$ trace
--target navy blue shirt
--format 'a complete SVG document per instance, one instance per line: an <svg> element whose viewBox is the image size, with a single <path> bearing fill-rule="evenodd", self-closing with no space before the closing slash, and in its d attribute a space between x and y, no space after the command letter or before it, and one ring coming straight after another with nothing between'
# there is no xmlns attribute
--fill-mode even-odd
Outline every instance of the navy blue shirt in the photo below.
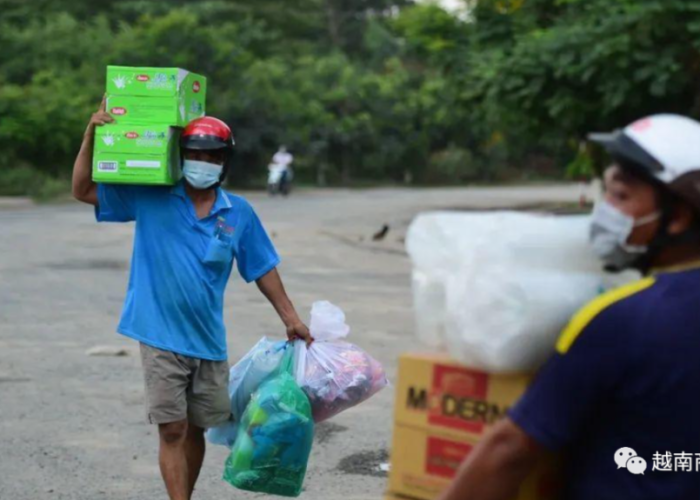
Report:
<svg viewBox="0 0 700 500"><path fill-rule="evenodd" d="M182 182L173 187L98 185L97 221L120 222L136 221L136 225L130 279L118 332L151 346L196 358L220 361L227 359L226 331L223 322L223 301L225 288L235 261L239 273L248 282L258 279L277 266L280 260L260 221L249 203L242 198L217 189L215 202L209 215L199 220Z"/></svg>
<svg viewBox="0 0 700 500"><path fill-rule="evenodd" d="M700 352L700 269L663 273L626 286L597 298L575 316L560 338L555 355L544 366L527 392L509 412L510 417L531 437L545 447L561 452L565 467L563 499L572 500L700 499ZM692 471L676 471L674 454L691 453ZM662 462L653 460L656 453L663 455L671 453L671 471L652 470ZM647 463L644 474L633 474L630 470L640 471L644 466L632 453ZM614 455L623 448L631 448L618 454L628 456L632 463Z"/></svg>

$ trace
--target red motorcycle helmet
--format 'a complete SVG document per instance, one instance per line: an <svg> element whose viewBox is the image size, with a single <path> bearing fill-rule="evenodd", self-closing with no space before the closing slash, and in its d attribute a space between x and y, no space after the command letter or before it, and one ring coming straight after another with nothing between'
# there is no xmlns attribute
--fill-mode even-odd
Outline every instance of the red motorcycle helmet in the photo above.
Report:
<svg viewBox="0 0 700 500"><path fill-rule="evenodd" d="M191 121L185 128L180 139L180 145L181 149L197 150L223 150L224 154L224 163L222 173L220 177L219 183L223 182L230 168L232 158L233 148L235 143L230 127L222 121L213 117L205 116Z"/></svg>

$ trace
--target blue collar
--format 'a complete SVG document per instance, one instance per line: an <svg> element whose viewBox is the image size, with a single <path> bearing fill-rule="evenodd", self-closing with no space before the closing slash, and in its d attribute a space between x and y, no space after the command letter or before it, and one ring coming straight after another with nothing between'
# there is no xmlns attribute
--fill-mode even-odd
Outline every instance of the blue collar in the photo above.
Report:
<svg viewBox="0 0 700 500"><path fill-rule="evenodd" d="M216 199L211 211L210 216L220 212L221 211L233 208L228 196L220 186L216 188ZM181 180L171 188L171 194L183 198L181 199L190 200L185 190L184 184L185 180Z"/></svg>

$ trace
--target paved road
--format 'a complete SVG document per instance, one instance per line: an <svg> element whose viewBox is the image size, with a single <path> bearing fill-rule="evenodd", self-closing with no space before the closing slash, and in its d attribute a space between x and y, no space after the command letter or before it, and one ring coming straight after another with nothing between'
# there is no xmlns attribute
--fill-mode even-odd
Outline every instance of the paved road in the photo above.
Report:
<svg viewBox="0 0 700 500"><path fill-rule="evenodd" d="M145 423L141 374L138 357L89 357L84 352L95 345L123 346L133 351L134 343L114 333L127 283L133 231L132 225L95 224L90 207L74 204L35 207L6 204L0 208L0 498L11 500L134 500L166 498L158 473L155 429ZM287 200L268 198L256 193L247 196L256 208L283 257L282 274L293 301L305 317L313 300L328 299L344 309L352 329L352 340L380 359L393 379L399 352L418 348L413 338L410 290L410 261L402 253L404 228L418 211L439 208L471 208L513 206L543 201L576 202L580 190L572 185L530 188L416 190L331 190L300 192ZM303 497L312 500L380 499L387 479L373 470L390 446L393 393L389 388L357 408L336 417L331 423L318 426ZM231 360L235 360L263 335L283 337L282 326L255 286L233 277L227 292L225 313ZM251 494L239 492L220 480L226 449L210 447L195 499L254 498ZM391 228L382 242L371 242L371 236L386 223Z"/></svg>

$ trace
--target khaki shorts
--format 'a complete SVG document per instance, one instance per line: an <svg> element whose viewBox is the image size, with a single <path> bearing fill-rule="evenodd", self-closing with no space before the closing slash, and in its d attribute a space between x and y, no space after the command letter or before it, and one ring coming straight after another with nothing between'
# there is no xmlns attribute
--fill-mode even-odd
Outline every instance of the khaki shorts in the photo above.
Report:
<svg viewBox="0 0 700 500"><path fill-rule="evenodd" d="M148 421L153 424L164 424L187 419L193 425L203 428L213 427L222 424L231 417L228 390L229 369L227 361L209 361L186 356L141 344L141 355L145 381Z"/></svg>

